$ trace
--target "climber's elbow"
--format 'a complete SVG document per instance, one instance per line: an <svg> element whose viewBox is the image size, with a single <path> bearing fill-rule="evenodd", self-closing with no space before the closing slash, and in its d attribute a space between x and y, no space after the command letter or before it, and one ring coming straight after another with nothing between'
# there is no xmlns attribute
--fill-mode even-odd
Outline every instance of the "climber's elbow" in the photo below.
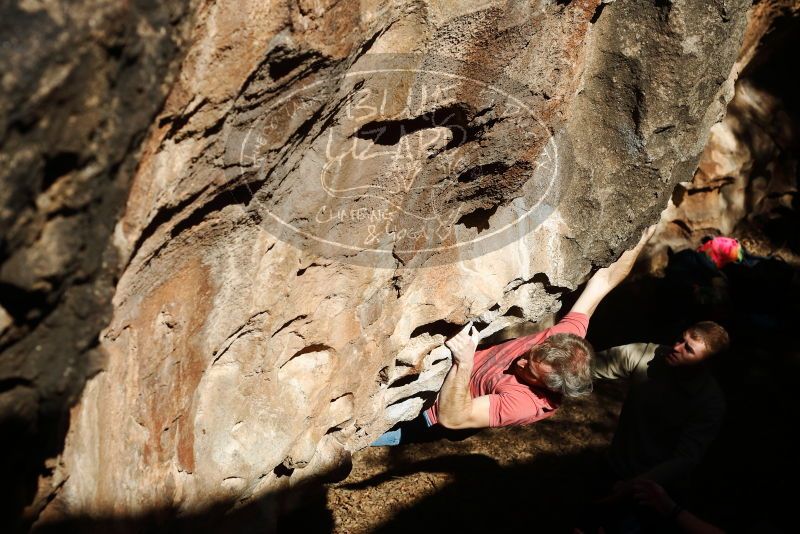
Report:
<svg viewBox="0 0 800 534"><path fill-rule="evenodd" d="M470 400L469 405L465 409L456 411L440 410L439 417L439 423L446 428L455 430L466 429L486 428L490 426L490 405L489 396L482 396Z"/></svg>

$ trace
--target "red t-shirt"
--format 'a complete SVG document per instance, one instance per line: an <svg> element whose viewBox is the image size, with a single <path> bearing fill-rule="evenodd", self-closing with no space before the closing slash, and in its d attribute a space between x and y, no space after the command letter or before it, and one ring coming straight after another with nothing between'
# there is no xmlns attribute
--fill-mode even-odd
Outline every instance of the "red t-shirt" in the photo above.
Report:
<svg viewBox="0 0 800 534"><path fill-rule="evenodd" d="M472 399L486 394L490 396L490 427L496 427L512 425L528 424L551 416L561 403L561 395L543 387L537 388L520 382L510 368L511 364L526 353L532 347L554 334L567 333L585 337L589 322L588 316L580 313L569 313L554 326L541 332L507 341L483 350L477 350L474 357L474 365L470 380L470 391ZM432 425L438 423L438 401L425 412Z"/></svg>

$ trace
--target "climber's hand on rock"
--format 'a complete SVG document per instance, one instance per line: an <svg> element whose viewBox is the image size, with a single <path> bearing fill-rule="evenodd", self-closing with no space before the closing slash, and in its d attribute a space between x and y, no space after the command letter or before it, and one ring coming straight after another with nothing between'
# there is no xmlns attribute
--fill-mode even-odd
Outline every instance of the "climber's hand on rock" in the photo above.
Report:
<svg viewBox="0 0 800 534"><path fill-rule="evenodd" d="M456 335L452 338L446 341L445 344L450 350L453 356L454 364L460 365L465 364L472 364L473 359L478 339L478 333L471 321Z"/></svg>
<svg viewBox="0 0 800 534"><path fill-rule="evenodd" d="M656 231L658 224L653 224L644 230L639 242L635 248L639 248L640 249L652 238Z"/></svg>
<svg viewBox="0 0 800 534"><path fill-rule="evenodd" d="M635 262L641 251L655 232L657 225L653 225L644 230L637 245L633 248L624 252L617 261L605 268L598 271L595 276L603 278L605 283L612 288L617 286L630 272Z"/></svg>

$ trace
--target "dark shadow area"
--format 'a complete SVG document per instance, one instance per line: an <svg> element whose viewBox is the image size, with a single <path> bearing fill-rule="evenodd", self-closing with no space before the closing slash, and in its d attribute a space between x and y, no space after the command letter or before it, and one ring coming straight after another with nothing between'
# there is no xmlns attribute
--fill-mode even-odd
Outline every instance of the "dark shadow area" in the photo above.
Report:
<svg viewBox="0 0 800 534"><path fill-rule="evenodd" d="M34 500L41 478L51 477L56 457L63 449L70 409L78 400L88 379L98 372L103 358L95 346L112 313L111 301L119 272L119 259L111 242L114 228L122 212L139 157L139 147L162 104L186 48L181 37L195 19L189 2L135 2L100 4L84 2L70 3L63 19L39 7L29 9L18 2L0 3L0 61L8 81L1 95L3 113L0 122L0 159L7 162L24 154L24 164L4 164L0 169L0 327L0 473L0 532L25 531L18 523L23 510Z"/></svg>
<svg viewBox="0 0 800 534"><path fill-rule="evenodd" d="M800 403L795 392L795 382L800 370L800 344L796 335L796 318L800 316L800 272L781 260L769 258L752 267L733 264L724 269L726 279L725 294L721 304L709 305L697 301L689 286L678 288L674 280L646 278L619 288L599 307L590 329L590 338L599 349L637 341L673 342L685 327L698 320L715 320L727 328L731 336L731 350L714 362L714 372L726 395L727 413L723 428L696 475L692 501L693 510L705 518L732 531L760 531L765 528L793 529L795 492L789 489L800 474L800 460L794 450L794 423Z"/></svg>
<svg viewBox="0 0 800 534"><path fill-rule="evenodd" d="M0 526L6 525L0 531L6 532L5 527L22 533L28 529L25 521L20 519L21 510L33 500L38 488L39 475L44 475L50 470L44 461L61 453L68 428L68 416L62 412L52 411L34 416L35 426L31 426L31 420L25 416L7 415L0 419L0 434L3 438L0 447L0 474L3 474L4 489L0 495ZM33 390L26 386L19 386L7 392L26 398Z"/></svg>
<svg viewBox="0 0 800 534"><path fill-rule="evenodd" d="M587 452L576 456L541 455L531 464L505 469L492 464L489 458L464 457L455 462L444 462L456 476L456 482L412 510L399 515L395 520L379 529L378 532L399 532L421 527L446 528L470 532L479 531L494 532L508 530L518 530L527 526L541 532L565 531L570 525L567 519L578 514L577 505L583 496L581 489L587 487L586 473L594 458L594 453ZM569 497L563 490L571 486L577 490Z"/></svg>
<svg viewBox="0 0 800 534"><path fill-rule="evenodd" d="M598 452L588 450L576 455L542 454L531 463L512 467L501 467L494 458L479 454L445 456L398 466L368 480L344 486L349 489L362 489L375 486L391 478L421 472L446 472L454 476L454 482L412 508L400 513L393 520L377 529L377 532L437 531L492 532L530 528L540 532L566 531L571 525L570 518L578 516L581 502L587 498L591 471L598 459Z"/></svg>
<svg viewBox="0 0 800 534"><path fill-rule="evenodd" d="M117 534L142 533L181 533L192 534L208 532L265 533L286 532L321 533L331 532L333 525L332 513L327 509L325 489L319 483L298 484L290 490L275 492L231 510L235 502L222 502L199 513L182 515L179 510L169 508L156 510L142 515L126 517L75 517L44 525L32 531L38 533L77 533L100 534L113 533Z"/></svg>
<svg viewBox="0 0 800 534"><path fill-rule="evenodd" d="M362 126L355 135L359 138L370 140L376 144L389 146L398 144L402 137L424 129L439 127L446 127L452 131L453 137L446 147L446 149L457 147L475 139L482 132L481 128L470 124L472 112L464 104L452 104L409 119L386 120L372 121Z"/></svg>

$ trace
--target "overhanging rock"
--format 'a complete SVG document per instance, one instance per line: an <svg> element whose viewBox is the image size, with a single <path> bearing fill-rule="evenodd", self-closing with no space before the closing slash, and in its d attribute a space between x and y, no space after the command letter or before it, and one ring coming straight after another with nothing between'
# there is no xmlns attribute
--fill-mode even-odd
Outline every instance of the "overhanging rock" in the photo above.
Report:
<svg viewBox="0 0 800 534"><path fill-rule="evenodd" d="M43 522L65 515L137 514L160 508L189 513L223 501L232 507L331 470L399 420L412 418L440 386L450 362L441 342L472 318L492 330L558 310L560 295L581 283L593 266L606 264L636 240L641 229L656 220L676 182L690 179L710 129L732 95L735 63L749 1L482 2L481 3L407 2L205 2L181 73L149 138L115 240L125 267L114 297L114 316L100 343L108 358L104 371L90 381L73 415L62 462L60 491L42 518Z"/></svg>

